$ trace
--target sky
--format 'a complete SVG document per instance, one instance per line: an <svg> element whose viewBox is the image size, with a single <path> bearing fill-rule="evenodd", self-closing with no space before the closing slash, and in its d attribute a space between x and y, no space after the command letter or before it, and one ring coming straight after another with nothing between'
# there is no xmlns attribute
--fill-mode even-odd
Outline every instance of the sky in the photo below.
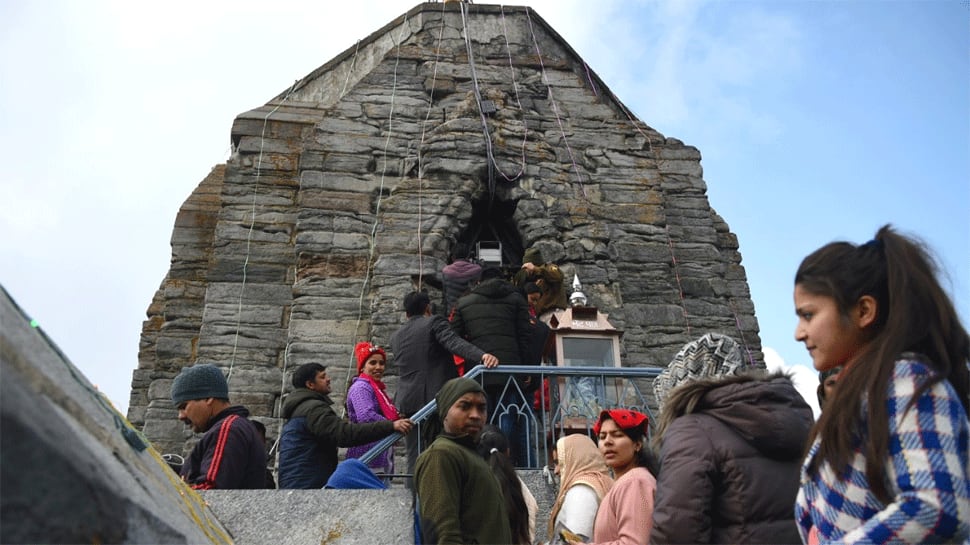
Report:
<svg viewBox="0 0 970 545"><path fill-rule="evenodd" d="M738 237L769 367L795 369L798 386L812 405L817 378L805 349L793 339L792 277L803 257L831 240L867 241L886 222L925 240L935 251L964 325L970 324L970 5L965 1L750 1L524 0L560 34L638 118L665 135L699 148L710 202ZM228 158L232 122L238 114L263 105L301 78L417 4L397 1L332 2L225 0L155 2L40 0L0 0L0 283L81 370L125 413L144 315L170 264L170 238L178 208L211 169Z"/></svg>

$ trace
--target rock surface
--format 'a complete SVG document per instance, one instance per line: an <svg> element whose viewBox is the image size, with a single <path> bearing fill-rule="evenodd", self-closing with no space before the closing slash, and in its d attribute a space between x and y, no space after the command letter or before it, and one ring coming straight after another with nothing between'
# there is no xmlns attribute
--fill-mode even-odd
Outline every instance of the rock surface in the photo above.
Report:
<svg viewBox="0 0 970 545"><path fill-rule="evenodd" d="M150 446L40 329L35 327L0 286L0 406L2 437L0 468L0 543L145 543L232 543L230 535L194 491L187 487Z"/></svg>

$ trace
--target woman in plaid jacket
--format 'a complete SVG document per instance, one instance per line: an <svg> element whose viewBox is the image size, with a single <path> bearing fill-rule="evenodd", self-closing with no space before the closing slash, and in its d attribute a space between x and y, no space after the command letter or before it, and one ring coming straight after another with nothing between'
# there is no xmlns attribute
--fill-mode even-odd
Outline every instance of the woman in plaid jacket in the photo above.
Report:
<svg viewBox="0 0 970 545"><path fill-rule="evenodd" d="M923 245L884 226L872 241L858 246L844 242L830 243L805 258L796 274L794 296L798 323L794 337L805 344L819 372L843 365L837 387L812 432L808 453L802 468L795 513L805 543L905 543L962 542L970 538L970 424L967 417L970 400L970 338L936 278L936 268Z"/></svg>

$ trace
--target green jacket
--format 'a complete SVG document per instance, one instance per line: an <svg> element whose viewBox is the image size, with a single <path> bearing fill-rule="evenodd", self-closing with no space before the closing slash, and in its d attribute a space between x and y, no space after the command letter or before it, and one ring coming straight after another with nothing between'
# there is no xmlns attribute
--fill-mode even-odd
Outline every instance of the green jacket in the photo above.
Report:
<svg viewBox="0 0 970 545"><path fill-rule="evenodd" d="M467 436L457 437L442 433L418 458L415 467L415 486L418 497L422 542L428 544L510 544L512 540L509 519L500 485L484 459L477 453L472 439Z"/></svg>

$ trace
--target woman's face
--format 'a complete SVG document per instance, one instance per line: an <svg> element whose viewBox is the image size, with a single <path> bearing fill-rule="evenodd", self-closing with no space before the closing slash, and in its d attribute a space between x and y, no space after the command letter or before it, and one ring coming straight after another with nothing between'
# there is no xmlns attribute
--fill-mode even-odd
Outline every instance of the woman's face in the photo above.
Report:
<svg viewBox="0 0 970 545"><path fill-rule="evenodd" d="M853 317L857 310L852 309L848 316L840 312L835 299L829 296L819 295L808 292L799 284L794 288L794 303L798 321L795 332L796 341L803 342L808 350L816 370L823 371L848 363L860 350L866 342L866 334Z"/></svg>
<svg viewBox="0 0 970 545"><path fill-rule="evenodd" d="M618 476L635 466L635 461L639 446L611 419L605 419L600 428L598 447L608 466L613 469L614 473Z"/></svg>
<svg viewBox="0 0 970 545"><path fill-rule="evenodd" d="M377 380L381 380L385 370L385 358L378 353L374 353L364 363L362 369L362 373L366 374Z"/></svg>

